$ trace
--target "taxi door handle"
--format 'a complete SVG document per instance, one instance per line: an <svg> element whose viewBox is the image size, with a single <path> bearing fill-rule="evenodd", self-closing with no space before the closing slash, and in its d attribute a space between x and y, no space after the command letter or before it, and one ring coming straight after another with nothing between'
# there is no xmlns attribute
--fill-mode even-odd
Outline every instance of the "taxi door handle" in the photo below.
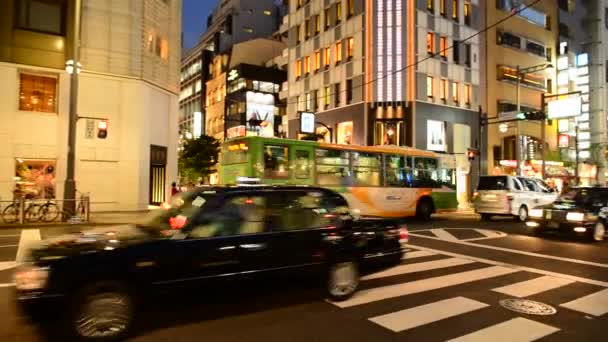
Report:
<svg viewBox="0 0 608 342"><path fill-rule="evenodd" d="M266 244L241 244L240 247L245 249L247 250L254 251L261 250L266 248Z"/></svg>

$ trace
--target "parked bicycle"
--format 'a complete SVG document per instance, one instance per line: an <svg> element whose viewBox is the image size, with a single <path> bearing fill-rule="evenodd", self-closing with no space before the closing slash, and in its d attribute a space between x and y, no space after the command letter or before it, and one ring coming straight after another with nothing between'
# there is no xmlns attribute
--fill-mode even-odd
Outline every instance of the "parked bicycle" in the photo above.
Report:
<svg viewBox="0 0 608 342"><path fill-rule="evenodd" d="M1 215L4 222L9 224L18 222L21 215L21 200L25 199L14 199L12 203L4 208ZM39 208L40 206L36 203L32 201L26 201L23 208L24 212L24 221L30 223L39 221L38 214Z"/></svg>

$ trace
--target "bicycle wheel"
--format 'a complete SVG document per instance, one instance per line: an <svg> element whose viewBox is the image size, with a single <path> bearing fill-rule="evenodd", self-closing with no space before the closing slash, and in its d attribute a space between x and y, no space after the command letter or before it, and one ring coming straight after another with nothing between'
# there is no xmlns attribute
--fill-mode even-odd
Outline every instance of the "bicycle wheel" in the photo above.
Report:
<svg viewBox="0 0 608 342"><path fill-rule="evenodd" d="M40 207L39 213L40 219L44 222L52 222L56 220L60 212L59 208L56 204L52 203L47 203L41 206Z"/></svg>
<svg viewBox="0 0 608 342"><path fill-rule="evenodd" d="M8 206L2 211L2 218L5 223L15 223L18 221L19 217L19 212L18 207L14 204L12 204Z"/></svg>
<svg viewBox="0 0 608 342"><path fill-rule="evenodd" d="M24 217L25 221L31 223L40 221L41 217L39 216L40 206L41 205L35 204L30 204L25 211L25 215Z"/></svg>

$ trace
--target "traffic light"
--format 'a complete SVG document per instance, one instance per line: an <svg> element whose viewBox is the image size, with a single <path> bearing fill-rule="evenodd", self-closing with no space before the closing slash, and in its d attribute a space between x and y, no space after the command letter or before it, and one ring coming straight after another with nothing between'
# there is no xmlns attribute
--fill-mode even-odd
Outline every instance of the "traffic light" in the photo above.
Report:
<svg viewBox="0 0 608 342"><path fill-rule="evenodd" d="M102 121L98 121L97 129L98 127L97 137L100 139L106 139L108 134L107 129L108 131L108 121L106 120L100 120Z"/></svg>
<svg viewBox="0 0 608 342"><path fill-rule="evenodd" d="M517 113L517 119L522 120L530 120L537 121L544 120L546 117L544 112L540 111L530 111L528 112L521 112Z"/></svg>
<svg viewBox="0 0 608 342"><path fill-rule="evenodd" d="M478 150L474 148L469 148L467 151L467 156L469 161L474 161L478 154Z"/></svg>

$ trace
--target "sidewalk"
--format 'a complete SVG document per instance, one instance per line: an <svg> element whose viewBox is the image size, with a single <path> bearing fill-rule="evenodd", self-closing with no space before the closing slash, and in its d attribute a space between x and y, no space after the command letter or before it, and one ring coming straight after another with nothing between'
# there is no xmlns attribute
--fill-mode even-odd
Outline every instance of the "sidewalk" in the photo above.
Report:
<svg viewBox="0 0 608 342"><path fill-rule="evenodd" d="M141 222L143 220L148 216L151 210L147 210L145 211L116 212L91 212L90 217L90 222L87 224L125 224Z"/></svg>

